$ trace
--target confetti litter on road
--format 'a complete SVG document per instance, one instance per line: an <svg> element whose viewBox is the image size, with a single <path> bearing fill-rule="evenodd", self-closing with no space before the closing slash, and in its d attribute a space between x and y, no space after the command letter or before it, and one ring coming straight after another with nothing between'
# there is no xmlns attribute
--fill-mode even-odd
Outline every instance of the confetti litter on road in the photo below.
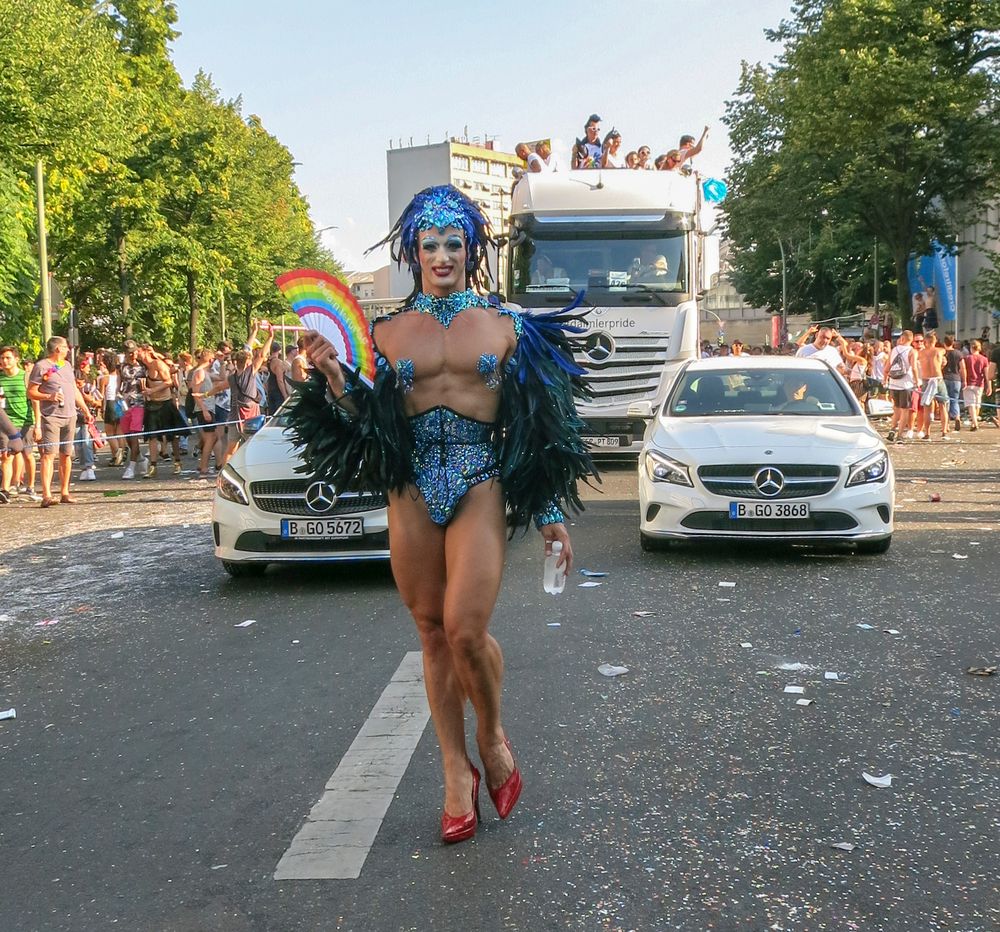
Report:
<svg viewBox="0 0 1000 932"><path fill-rule="evenodd" d="M592 571L587 569L579 569L579 574L586 577L599 578L608 576L607 572L596 571Z"/></svg>
<svg viewBox="0 0 1000 932"><path fill-rule="evenodd" d="M839 842L835 843L831 843L830 848L848 852L854 851L857 846L855 843L846 842Z"/></svg>
<svg viewBox="0 0 1000 932"><path fill-rule="evenodd" d="M16 708L11 708L4 711L0 711L0 721L7 720L11 720L16 719Z"/></svg>
<svg viewBox="0 0 1000 932"><path fill-rule="evenodd" d="M35 623L35 627L45 627L55 625L59 623L59 619L46 619Z"/></svg>
<svg viewBox="0 0 1000 932"><path fill-rule="evenodd" d="M0 623L8 622L12 620L12 616L5 614L0 614Z"/></svg>
<svg viewBox="0 0 1000 932"><path fill-rule="evenodd" d="M795 694L802 694L805 692L805 688L801 686L793 685L787 685L784 689L784 693Z"/></svg>
<svg viewBox="0 0 1000 932"><path fill-rule="evenodd" d="M750 649L754 646L751 642L741 642L741 645L740 643L741 648Z"/></svg>
<svg viewBox="0 0 1000 932"><path fill-rule="evenodd" d="M874 626L866 623L857 623L855 626L862 629L869 630L874 630Z"/></svg>
<svg viewBox="0 0 1000 932"><path fill-rule="evenodd" d="M808 672L814 670L815 668L807 664L799 662L788 662L777 665L777 669L786 672Z"/></svg>
<svg viewBox="0 0 1000 932"><path fill-rule="evenodd" d="M112 534L110 539L123 539L125 535L124 536L124 532L119 531Z"/></svg>
<svg viewBox="0 0 1000 932"><path fill-rule="evenodd" d="M554 628L561 627L561 623L557 622L553 622L555 623L547 623L547 627L552 627Z"/></svg>
<svg viewBox="0 0 1000 932"><path fill-rule="evenodd" d="M993 666L979 667L972 666L967 668L966 673L969 674L979 676L990 676L995 675L998 669L996 665Z"/></svg>
<svg viewBox="0 0 1000 932"><path fill-rule="evenodd" d="M603 583L591 581L589 581L578 584L578 588L594 588L599 587L603 585Z"/></svg>
<svg viewBox="0 0 1000 932"><path fill-rule="evenodd" d="M211 866L211 870L218 870L223 869L228 867L228 864L217 864L219 865L215 865Z"/></svg>
<svg viewBox="0 0 1000 932"><path fill-rule="evenodd" d="M968 555L964 554L954 553L952 555L953 559L959 560L963 560L968 559Z"/></svg>
<svg viewBox="0 0 1000 932"><path fill-rule="evenodd" d="M632 613L633 617L637 617L642 618L655 616L658 613L650 611L635 611Z"/></svg>
<svg viewBox="0 0 1000 932"><path fill-rule="evenodd" d="M717 585L721 588L736 588L736 582L726 581L720 581Z"/></svg>
<svg viewBox="0 0 1000 932"><path fill-rule="evenodd" d="M901 632L897 629L892 628L883 629L885 633L889 633L891 635L899 635Z"/></svg>
<svg viewBox="0 0 1000 932"><path fill-rule="evenodd" d="M887 774L883 776L875 776L864 771L862 774L864 780L869 784L875 787L882 788L886 788L891 786L892 778L892 774Z"/></svg>
<svg viewBox="0 0 1000 932"><path fill-rule="evenodd" d="M814 699L801 698L796 700L796 704L800 706L808 706L814 703Z"/></svg>
<svg viewBox="0 0 1000 932"><path fill-rule="evenodd" d="M245 628L257 623L255 619L249 619L239 623L233 625L238 628Z"/></svg>
<svg viewBox="0 0 1000 932"><path fill-rule="evenodd" d="M839 680L839 672L826 671L824 674L824 680Z"/></svg>
<svg viewBox="0 0 1000 932"><path fill-rule="evenodd" d="M297 645L301 643L300 640L296 639L295 639L290 642L294 645Z"/></svg>
<svg viewBox="0 0 1000 932"><path fill-rule="evenodd" d="M602 663L598 668L598 672L607 677L615 677L629 673L629 668L622 666L618 666L606 663Z"/></svg>

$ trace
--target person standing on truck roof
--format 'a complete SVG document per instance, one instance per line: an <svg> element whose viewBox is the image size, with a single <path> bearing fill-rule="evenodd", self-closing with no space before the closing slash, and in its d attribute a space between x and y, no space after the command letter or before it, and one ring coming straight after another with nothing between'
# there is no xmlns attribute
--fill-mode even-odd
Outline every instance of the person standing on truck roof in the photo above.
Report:
<svg viewBox="0 0 1000 932"><path fill-rule="evenodd" d="M605 168L610 168L621 169L625 167L624 157L620 154L621 142L621 133L614 128L606 135L602 147L602 153L601 166Z"/></svg>
<svg viewBox="0 0 1000 932"><path fill-rule="evenodd" d="M596 168L601 166L602 144L600 140L600 128L601 116L592 113L585 124L585 137L576 141L574 151L573 170Z"/></svg>
<svg viewBox="0 0 1000 932"><path fill-rule="evenodd" d="M684 135L680 138L678 146L678 151L680 158L679 164L691 159L695 156L701 153L705 141L709 131L709 127L705 126L702 134L699 140L695 143L694 135Z"/></svg>
<svg viewBox="0 0 1000 932"><path fill-rule="evenodd" d="M541 140L536 144L535 151L542 161L543 166L541 170L544 172L556 172L560 170L560 163L557 157L552 153L551 146L548 140Z"/></svg>

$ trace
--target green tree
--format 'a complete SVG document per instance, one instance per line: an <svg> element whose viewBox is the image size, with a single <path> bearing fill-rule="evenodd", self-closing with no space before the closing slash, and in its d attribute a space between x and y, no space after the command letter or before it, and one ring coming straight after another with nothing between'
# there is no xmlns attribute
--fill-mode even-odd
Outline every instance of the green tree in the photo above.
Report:
<svg viewBox="0 0 1000 932"><path fill-rule="evenodd" d="M997 170L1000 165L1000 5L984 0L810 0L795 5L792 17L770 36L784 47L774 67L747 69L726 116L735 141L736 159L730 173L732 193L725 206L725 217L737 251L737 268L750 277L755 265L743 260L755 241L780 228L790 240L801 242L804 223L817 222L823 209L845 227L843 241L880 242L893 261L900 311L907 316L906 263L912 251L924 252L932 238L952 243L966 218L976 215L997 192Z"/></svg>

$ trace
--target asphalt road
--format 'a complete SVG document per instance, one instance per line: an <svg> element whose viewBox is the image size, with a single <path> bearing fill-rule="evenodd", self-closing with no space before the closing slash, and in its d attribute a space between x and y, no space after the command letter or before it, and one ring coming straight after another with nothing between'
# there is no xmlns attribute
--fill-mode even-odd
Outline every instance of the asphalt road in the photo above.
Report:
<svg viewBox="0 0 1000 932"><path fill-rule="evenodd" d="M608 572L600 587L544 596L538 537L515 538L493 628L506 654L505 720L526 782L524 797L508 822L500 823L484 794L485 823L473 841L445 849L437 840L442 786L433 732L423 731L357 879L276 881L274 871L403 659L419 645L385 566L271 570L262 580L232 582L218 568L208 545L206 487L169 480L124 488L106 481L80 490L84 505L41 511L22 504L4 507L0 565L0 710L15 706L17 720L0 722L0 930L53 930L593 930L984 930L1000 928L1000 678L969 675L966 668L997 664L1000 647L996 585L1000 523L1000 431L984 431L955 443L894 447L900 508L893 548L881 557L739 545L677 548L663 555L639 552L632 469L617 467L573 529L579 567ZM888 788L868 786L861 773L893 776ZM616 679L598 674L603 662L629 667Z"/></svg>

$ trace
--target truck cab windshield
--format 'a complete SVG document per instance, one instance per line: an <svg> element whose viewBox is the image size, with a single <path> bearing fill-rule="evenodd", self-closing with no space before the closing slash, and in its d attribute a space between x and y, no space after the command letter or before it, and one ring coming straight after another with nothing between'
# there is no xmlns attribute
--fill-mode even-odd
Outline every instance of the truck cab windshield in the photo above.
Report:
<svg viewBox="0 0 1000 932"><path fill-rule="evenodd" d="M536 228L512 245L510 287L515 299L528 306L544 301L546 295L586 289L590 303L605 303L602 298L611 301L609 293L651 292L679 296L688 292L688 268L685 231L640 230L620 232L554 229L550 231Z"/></svg>

